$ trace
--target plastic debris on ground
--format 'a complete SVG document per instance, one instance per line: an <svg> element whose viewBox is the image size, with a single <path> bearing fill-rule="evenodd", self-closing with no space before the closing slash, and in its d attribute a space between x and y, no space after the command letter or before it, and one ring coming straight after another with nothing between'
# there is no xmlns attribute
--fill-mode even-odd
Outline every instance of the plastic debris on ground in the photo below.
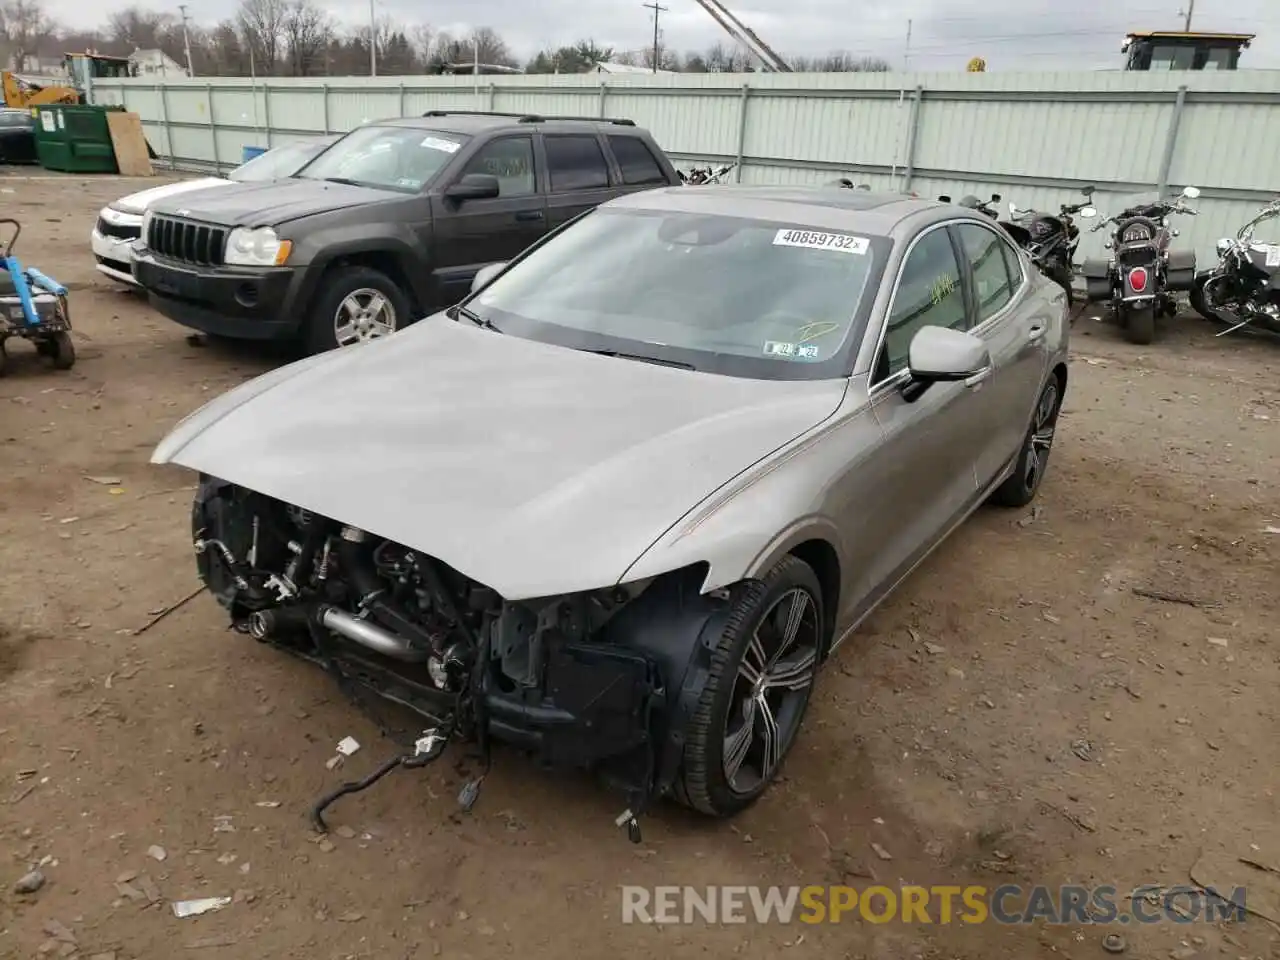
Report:
<svg viewBox="0 0 1280 960"><path fill-rule="evenodd" d="M180 918L192 917L219 910L232 903L232 897L224 896L173 902L171 906L175 917Z"/></svg>

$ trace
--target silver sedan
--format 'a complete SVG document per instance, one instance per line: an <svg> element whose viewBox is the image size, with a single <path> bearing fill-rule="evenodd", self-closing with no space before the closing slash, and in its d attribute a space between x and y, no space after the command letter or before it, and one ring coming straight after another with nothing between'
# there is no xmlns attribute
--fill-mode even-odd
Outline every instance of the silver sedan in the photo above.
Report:
<svg viewBox="0 0 1280 960"><path fill-rule="evenodd" d="M1028 505L1043 481L1067 378L1068 316L1064 290L1041 276L996 224L962 207L860 190L724 187L640 191L594 209L508 262L479 268L469 298L378 343L310 358L236 388L186 419L158 447L153 462L181 464L203 474L193 514L199 573L239 626L434 719L434 731L484 730L525 747L551 765L595 768L625 791L633 812L655 796L671 796L708 815L730 816L763 794L793 744L822 663L897 584L980 504Z"/></svg>

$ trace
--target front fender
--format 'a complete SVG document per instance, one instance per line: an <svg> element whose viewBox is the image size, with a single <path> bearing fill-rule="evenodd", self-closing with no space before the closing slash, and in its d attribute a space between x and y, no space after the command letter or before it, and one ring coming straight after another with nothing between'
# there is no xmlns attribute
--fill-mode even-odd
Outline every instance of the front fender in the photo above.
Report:
<svg viewBox="0 0 1280 960"><path fill-rule="evenodd" d="M313 292L328 266L338 260L372 254L392 257L413 287L413 291L420 305L432 303L431 289L432 277L428 252L432 242L404 225L386 221L375 223L338 224L313 231L302 231L294 243L289 263L307 271L307 298Z"/></svg>
<svg viewBox="0 0 1280 960"><path fill-rule="evenodd" d="M764 573L784 555L806 541L820 540L832 549L846 586L854 575L853 547L846 531L856 527L857 504L842 502L849 488L847 479L859 470L862 458L875 448L880 431L867 405L847 398L841 409L814 431L713 494L677 522L632 564L622 579L637 580L701 562L709 567L701 590L706 593Z"/></svg>

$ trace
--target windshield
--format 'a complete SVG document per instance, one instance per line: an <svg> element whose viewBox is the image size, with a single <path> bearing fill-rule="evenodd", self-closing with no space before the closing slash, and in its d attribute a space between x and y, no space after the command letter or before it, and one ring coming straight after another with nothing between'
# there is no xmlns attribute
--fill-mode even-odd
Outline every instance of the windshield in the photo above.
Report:
<svg viewBox="0 0 1280 960"><path fill-rule="evenodd" d="M290 177L326 147L333 140L319 139L292 143L271 149L236 168L227 175L230 180L238 182L263 182Z"/></svg>
<svg viewBox="0 0 1280 960"><path fill-rule="evenodd" d="M460 148L467 138L457 134L407 127L373 125L356 128L297 173L302 178L329 180L401 192L416 193L435 176Z"/></svg>
<svg viewBox="0 0 1280 960"><path fill-rule="evenodd" d="M820 231L801 224L685 213L597 209L530 253L464 305L503 332L579 348L690 366L700 370L767 379L812 379L848 375L852 365L848 356L859 341L891 240L847 231Z"/></svg>

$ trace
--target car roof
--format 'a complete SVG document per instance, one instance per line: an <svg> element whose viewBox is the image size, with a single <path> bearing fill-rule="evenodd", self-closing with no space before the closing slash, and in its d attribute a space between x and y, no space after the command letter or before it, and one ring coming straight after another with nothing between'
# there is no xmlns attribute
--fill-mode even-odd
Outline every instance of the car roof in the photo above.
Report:
<svg viewBox="0 0 1280 960"><path fill-rule="evenodd" d="M522 119L522 115L501 115L442 111L435 115L427 114L420 117L398 118L375 121L369 125L394 126L454 133L472 136L500 129L529 129L534 126L553 126L558 129L596 132L602 128L608 128L611 132L638 133L638 127L613 122L608 119L597 120L584 118L562 119L553 116L535 119L533 115L528 115L528 119Z"/></svg>
<svg viewBox="0 0 1280 960"><path fill-rule="evenodd" d="M961 214L951 205L896 193L865 191L834 187L710 185L659 188L626 195L603 204L609 208L680 212L729 216L789 223L807 227L857 230L871 235L896 236L910 226L915 230L934 222L957 218Z"/></svg>

